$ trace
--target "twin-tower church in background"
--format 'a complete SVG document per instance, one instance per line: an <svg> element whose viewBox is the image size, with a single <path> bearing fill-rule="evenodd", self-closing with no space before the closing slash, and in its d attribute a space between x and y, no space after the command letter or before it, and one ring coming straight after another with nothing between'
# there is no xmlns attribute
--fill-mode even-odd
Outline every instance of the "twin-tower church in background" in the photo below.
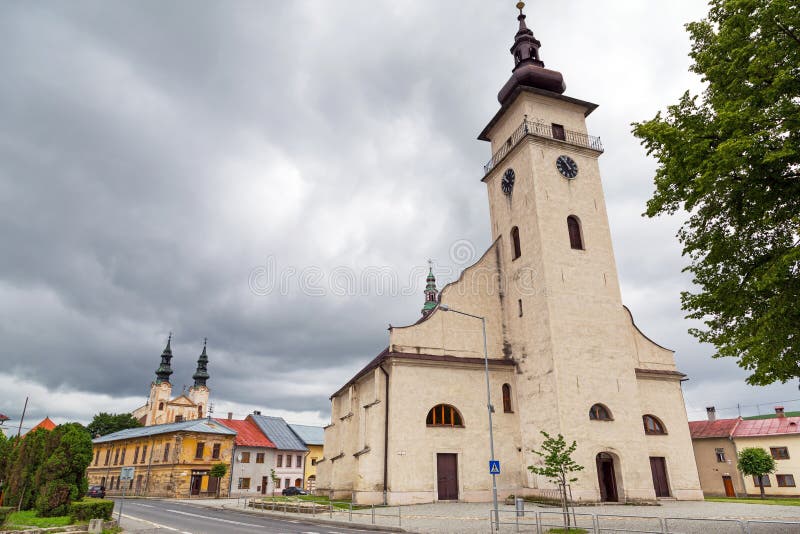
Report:
<svg viewBox="0 0 800 534"><path fill-rule="evenodd" d="M438 293L430 275L422 319L411 326L390 328L388 347L332 396L331 424L325 430L324 457L318 464L318 491L364 503L402 504L442 500L491 501L483 334L480 320L453 311L485 317L494 426L495 455L502 468L497 480L500 496L534 494L553 486L526 468L542 461L530 451L541 447L543 431L579 442L573 459L585 467L571 487L575 500L632 502L666 497L702 500L681 387L685 375L676 370L673 352L648 339L635 325L630 311L622 304L598 162L603 149L599 139L587 134L585 119L597 105L567 96L561 73L545 68L539 54L539 46L520 9L519 26L511 51L515 62L512 76L498 94L501 107L478 137L491 143L493 156L485 168L493 242L481 259Z"/></svg>

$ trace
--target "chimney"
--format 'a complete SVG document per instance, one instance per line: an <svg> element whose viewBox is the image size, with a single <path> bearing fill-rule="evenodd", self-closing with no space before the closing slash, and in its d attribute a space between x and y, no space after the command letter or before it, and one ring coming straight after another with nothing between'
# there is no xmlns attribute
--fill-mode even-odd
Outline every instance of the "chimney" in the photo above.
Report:
<svg viewBox="0 0 800 534"><path fill-rule="evenodd" d="M706 408L708 419L709 421L714 422L716 419L716 413L714 405Z"/></svg>
<svg viewBox="0 0 800 534"><path fill-rule="evenodd" d="M785 416L784 407L782 406L775 406L775 412L777 417L780 418L784 418Z"/></svg>
<svg viewBox="0 0 800 534"><path fill-rule="evenodd" d="M261 411L259 410L254 410L253 413L253 415L259 415L259 416L261 415Z"/></svg>
<svg viewBox="0 0 800 534"><path fill-rule="evenodd" d="M232 412L228 412L227 415L227 420L232 420L233 413Z"/></svg>

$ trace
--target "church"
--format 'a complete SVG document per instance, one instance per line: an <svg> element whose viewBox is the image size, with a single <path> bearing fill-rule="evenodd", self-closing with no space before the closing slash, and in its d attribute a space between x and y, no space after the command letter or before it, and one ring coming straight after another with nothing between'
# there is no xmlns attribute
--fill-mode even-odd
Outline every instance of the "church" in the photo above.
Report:
<svg viewBox="0 0 800 534"><path fill-rule="evenodd" d="M149 396L146 404L132 411L132 416L145 426L149 426L203 418L208 413L209 390L206 384L209 377L207 366L209 362L205 340L202 351L198 359L196 370L192 377L194 381L188 392L184 389L180 395L173 398L170 377L173 373L172 366L171 333L161 356L161 362L156 371L156 379L152 382Z"/></svg>
<svg viewBox="0 0 800 534"><path fill-rule="evenodd" d="M324 455L318 462L317 491L335 498L352 497L355 503L407 504L440 501L491 501L493 480L489 473L489 412L492 420L494 456L501 464L496 480L499 496L544 494L554 486L526 468L542 461L531 449L541 450L542 431L578 441L573 459L584 467L570 487L574 501L641 502L663 498L702 500L681 385L686 376L676 369L673 351L649 339L635 324L631 312L622 302L598 162L603 149L600 139L587 133L586 118L598 105L566 95L563 74L546 68L540 56L541 43L527 26L520 2L519 25L511 51L514 63L511 77L498 93L500 107L477 138L490 143L492 155L482 174L488 194L492 242L487 251L454 282L437 291L433 271L428 277L422 318L413 325L390 328L387 347L331 396L331 423L325 428Z"/></svg>

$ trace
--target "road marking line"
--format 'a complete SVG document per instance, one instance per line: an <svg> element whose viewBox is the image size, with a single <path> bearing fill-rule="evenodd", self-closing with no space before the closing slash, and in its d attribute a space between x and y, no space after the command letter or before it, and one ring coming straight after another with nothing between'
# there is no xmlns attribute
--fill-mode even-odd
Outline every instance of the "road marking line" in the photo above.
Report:
<svg viewBox="0 0 800 534"><path fill-rule="evenodd" d="M145 507L152 508L156 508L155 506L141 503L130 502L129 505L132 505Z"/></svg>
<svg viewBox="0 0 800 534"><path fill-rule="evenodd" d="M263 528L263 525L248 523L237 521L230 520L197 514L196 514L172 509L168 509L165 511L179 514L198 518L203 519L216 521L231 524L261 528Z"/></svg>
<svg viewBox="0 0 800 534"><path fill-rule="evenodd" d="M189 532L179 531L179 529L165 525L157 523L151 521L126 514L122 514L122 518L123 517L137 521L143 522L156 527L157 528L163 528L168 530L177 532L181 532L181 534L193 534Z"/></svg>

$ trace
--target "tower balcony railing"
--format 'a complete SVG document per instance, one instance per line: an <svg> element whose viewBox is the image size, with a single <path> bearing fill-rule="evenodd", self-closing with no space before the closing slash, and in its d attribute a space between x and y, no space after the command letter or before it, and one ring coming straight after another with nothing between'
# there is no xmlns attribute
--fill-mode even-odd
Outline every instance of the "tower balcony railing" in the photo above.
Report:
<svg viewBox="0 0 800 534"><path fill-rule="evenodd" d="M602 143L599 137L589 135L579 132L564 129L558 125L546 124L525 119L506 142L501 146L484 167L484 174L488 174L520 141L528 135L560 141L571 145L589 149L602 153L604 151Z"/></svg>

